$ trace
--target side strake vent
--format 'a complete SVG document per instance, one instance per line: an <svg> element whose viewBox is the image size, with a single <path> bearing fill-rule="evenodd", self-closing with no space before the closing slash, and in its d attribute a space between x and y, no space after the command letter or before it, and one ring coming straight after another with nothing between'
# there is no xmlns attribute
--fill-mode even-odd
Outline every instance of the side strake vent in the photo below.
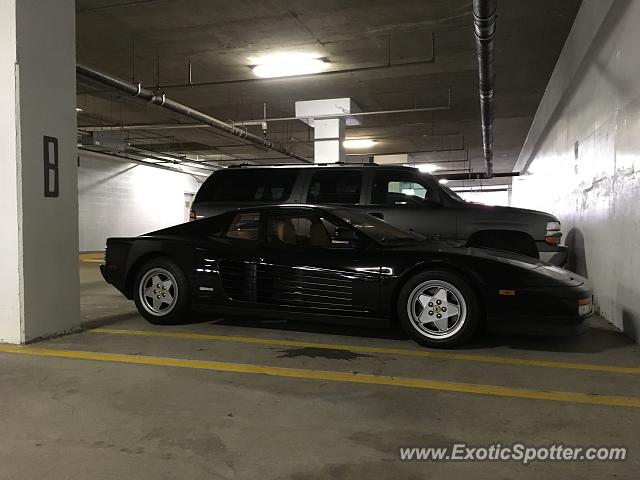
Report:
<svg viewBox="0 0 640 480"><path fill-rule="evenodd" d="M238 301L255 301L255 273L256 269L255 264L248 262L228 260L222 260L220 263L220 273L224 290L229 298Z"/></svg>
<svg viewBox="0 0 640 480"><path fill-rule="evenodd" d="M350 309L353 305L353 293L352 280L344 277L332 271L317 269L295 268L260 263L257 267L257 301L263 303L274 303L284 305L303 305L307 307L326 308L334 309L339 308Z"/></svg>

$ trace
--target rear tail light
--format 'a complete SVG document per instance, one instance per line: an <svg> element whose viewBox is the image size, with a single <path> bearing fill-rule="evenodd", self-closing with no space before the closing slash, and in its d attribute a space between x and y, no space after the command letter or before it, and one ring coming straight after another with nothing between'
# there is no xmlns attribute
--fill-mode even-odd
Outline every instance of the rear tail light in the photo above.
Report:
<svg viewBox="0 0 640 480"><path fill-rule="evenodd" d="M547 222L546 227L545 239L546 243L553 245L559 245L561 240L562 235L560 222L556 221Z"/></svg>
<svg viewBox="0 0 640 480"><path fill-rule="evenodd" d="M593 309L592 297L587 297L578 300L578 313L580 316L584 316L589 314L592 313Z"/></svg>
<svg viewBox="0 0 640 480"><path fill-rule="evenodd" d="M190 210L189 221L195 221L197 218L196 213L197 212L193 209Z"/></svg>

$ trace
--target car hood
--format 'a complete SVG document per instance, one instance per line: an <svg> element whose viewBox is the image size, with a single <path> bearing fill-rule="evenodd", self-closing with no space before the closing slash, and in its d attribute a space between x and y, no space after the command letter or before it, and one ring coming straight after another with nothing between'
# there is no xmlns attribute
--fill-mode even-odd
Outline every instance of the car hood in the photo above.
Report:
<svg viewBox="0 0 640 480"><path fill-rule="evenodd" d="M529 271L533 274L529 286L547 286L545 280L550 278L568 286L579 286L589 281L575 273L535 258L505 251L485 248L469 247L460 242L432 240L427 241L415 244L405 244L393 247L396 250L416 252L430 252L447 253L460 256L470 256L498 262ZM538 281L534 280L537 276Z"/></svg>
<svg viewBox="0 0 640 480"><path fill-rule="evenodd" d="M568 286L578 286L584 284L588 280L575 273L536 258L530 257L509 252L480 248L469 248L471 254L477 257L483 257L487 258L531 271L535 276L528 281L528 286L547 286L545 279L550 278Z"/></svg>
<svg viewBox="0 0 640 480"><path fill-rule="evenodd" d="M558 221L558 218L553 215L546 212L523 208L500 206L494 206L471 202L466 203L467 208L476 210L487 211L491 211L493 214L507 216L518 216L523 215L528 216L535 215L543 217L547 219L547 221Z"/></svg>
<svg viewBox="0 0 640 480"><path fill-rule="evenodd" d="M475 247L468 247L465 242L461 242L442 240L427 240L419 243L409 243L386 247L399 251L452 253L450 254L472 256L502 261L515 264L527 269L533 269L544 263L538 259L506 251Z"/></svg>

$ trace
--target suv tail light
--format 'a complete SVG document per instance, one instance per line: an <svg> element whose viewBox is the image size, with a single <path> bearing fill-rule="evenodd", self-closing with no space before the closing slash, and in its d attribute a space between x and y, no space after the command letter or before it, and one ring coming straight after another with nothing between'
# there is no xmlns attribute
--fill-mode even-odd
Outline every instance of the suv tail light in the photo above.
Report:
<svg viewBox="0 0 640 480"><path fill-rule="evenodd" d="M545 239L546 243L553 245L559 245L561 240L562 235L560 222L556 221L547 222L546 227Z"/></svg>
<svg viewBox="0 0 640 480"><path fill-rule="evenodd" d="M586 297L588 298L583 298L578 300L578 314L581 316L585 316L591 314L593 311L593 306L592 297Z"/></svg>
<svg viewBox="0 0 640 480"><path fill-rule="evenodd" d="M193 208L190 210L189 221L195 221L197 219L196 212Z"/></svg>

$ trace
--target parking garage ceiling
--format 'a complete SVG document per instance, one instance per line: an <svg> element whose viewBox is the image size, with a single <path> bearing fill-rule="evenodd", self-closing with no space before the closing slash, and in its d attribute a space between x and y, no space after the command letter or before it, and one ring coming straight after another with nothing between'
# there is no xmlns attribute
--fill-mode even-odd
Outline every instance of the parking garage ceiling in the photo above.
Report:
<svg viewBox="0 0 640 480"><path fill-rule="evenodd" d="M470 0L412 1L331 0L218 2L207 0L76 0L78 62L164 92L173 99L222 120L238 123L266 118L294 117L294 101L350 96L364 112L420 109L412 111L361 116L358 124L347 128L347 138L370 138L378 141L372 148L348 152L364 155L354 161L371 155L409 153L414 161L436 162L446 171L484 171L479 113L477 65ZM496 81L494 143L494 171L510 172L513 168L550 75L580 5L580 0L542 0L534 2L499 1L495 61ZM132 125L138 128L112 132L137 148L183 156L219 166L244 162L273 164L285 158L206 128L166 128L167 124L190 123L190 120L90 81L78 78L79 128ZM328 73L285 79L259 79L251 72L251 57L282 52L310 52L328 61ZM300 120L268 122L268 138L291 147L300 155L313 158L313 131ZM249 132L262 134L260 125L247 125ZM421 110L429 107L445 107L434 110Z"/></svg>

